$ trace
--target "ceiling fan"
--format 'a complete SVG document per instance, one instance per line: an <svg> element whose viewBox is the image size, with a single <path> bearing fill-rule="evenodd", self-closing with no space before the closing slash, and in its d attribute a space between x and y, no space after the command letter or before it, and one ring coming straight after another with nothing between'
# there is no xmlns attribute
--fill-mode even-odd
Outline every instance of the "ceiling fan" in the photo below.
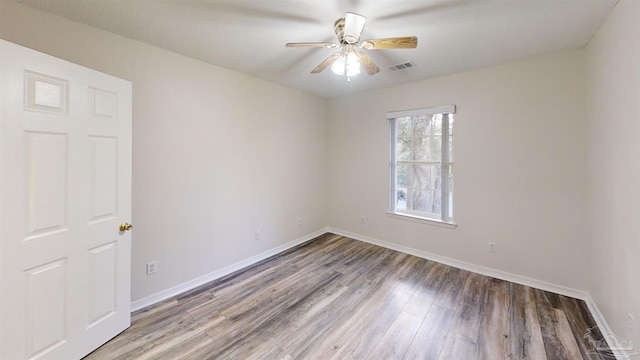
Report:
<svg viewBox="0 0 640 360"><path fill-rule="evenodd" d="M348 80L351 76L359 74L361 65L369 75L374 75L380 71L377 65L362 50L396 49L409 48L416 48L418 39L414 36L373 39L366 40L359 42L366 20L365 16L349 12L347 12L344 18L341 18L336 21L334 27L339 43L321 42L309 42L287 43L285 47L311 47L340 48L341 50L331 55L310 72L316 74L321 72L325 69L330 66L333 72L339 75L346 75Z"/></svg>

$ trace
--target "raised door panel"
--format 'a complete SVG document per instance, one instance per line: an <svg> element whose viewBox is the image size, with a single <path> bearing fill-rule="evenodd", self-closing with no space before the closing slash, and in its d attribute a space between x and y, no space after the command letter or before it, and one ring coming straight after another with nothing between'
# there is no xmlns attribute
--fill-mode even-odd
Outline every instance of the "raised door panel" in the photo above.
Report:
<svg viewBox="0 0 640 360"><path fill-rule="evenodd" d="M89 107L90 115L93 120L109 122L117 122L117 116L118 112L117 108L118 98L117 93L112 92L105 90L91 87L93 88L89 88Z"/></svg>
<svg viewBox="0 0 640 360"><path fill-rule="evenodd" d="M56 232L64 231L66 227L67 207L67 149L67 134L61 134L25 132L27 152L26 156L27 166L27 198L28 207L26 240L41 238Z"/></svg>
<svg viewBox="0 0 640 360"><path fill-rule="evenodd" d="M92 327L114 315L116 311L118 289L117 288L117 243L113 242L108 244L89 250L89 284L88 288L89 292L88 296L89 300L89 323L88 327Z"/></svg>
<svg viewBox="0 0 640 360"><path fill-rule="evenodd" d="M118 159L117 152L117 138L107 137L89 136L91 156L90 162L91 174L90 200L91 214L90 222L94 222L109 219L115 218L117 214L117 195L118 197L117 180Z"/></svg>
<svg viewBox="0 0 640 360"><path fill-rule="evenodd" d="M29 359L36 359L52 353L67 341L66 331L67 327L66 295L68 287L66 259L61 259L25 271L25 278L27 293L26 303L27 323L26 354Z"/></svg>

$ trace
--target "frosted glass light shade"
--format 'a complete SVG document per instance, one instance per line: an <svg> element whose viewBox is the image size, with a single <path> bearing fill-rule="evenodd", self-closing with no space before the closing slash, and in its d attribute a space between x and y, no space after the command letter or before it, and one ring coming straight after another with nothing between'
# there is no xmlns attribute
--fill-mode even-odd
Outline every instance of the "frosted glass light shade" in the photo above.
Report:
<svg viewBox="0 0 640 360"><path fill-rule="evenodd" d="M340 75L345 75L345 70L348 77L356 75L360 73L360 63L355 53L356 52L349 52L346 57L344 56L339 57L336 61L332 64L331 69L335 74Z"/></svg>

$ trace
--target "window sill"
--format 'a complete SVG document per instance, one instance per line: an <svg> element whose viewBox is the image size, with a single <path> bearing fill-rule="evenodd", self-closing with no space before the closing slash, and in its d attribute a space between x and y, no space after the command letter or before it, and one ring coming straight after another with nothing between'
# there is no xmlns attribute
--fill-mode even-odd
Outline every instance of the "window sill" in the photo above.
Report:
<svg viewBox="0 0 640 360"><path fill-rule="evenodd" d="M425 224L437 226L446 228L453 229L457 228L457 224L454 223L450 223L438 220L432 219L411 215L401 213L393 212L386 212L387 216L389 217L407 221L411 221Z"/></svg>

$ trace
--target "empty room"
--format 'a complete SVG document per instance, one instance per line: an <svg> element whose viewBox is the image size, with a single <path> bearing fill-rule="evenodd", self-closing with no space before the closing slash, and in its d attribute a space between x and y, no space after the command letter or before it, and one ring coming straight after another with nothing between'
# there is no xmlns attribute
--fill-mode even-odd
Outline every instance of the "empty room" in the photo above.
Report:
<svg viewBox="0 0 640 360"><path fill-rule="evenodd" d="M136 359L640 359L640 0L423 0L417 1L259 0L0 0L0 360Z"/></svg>

